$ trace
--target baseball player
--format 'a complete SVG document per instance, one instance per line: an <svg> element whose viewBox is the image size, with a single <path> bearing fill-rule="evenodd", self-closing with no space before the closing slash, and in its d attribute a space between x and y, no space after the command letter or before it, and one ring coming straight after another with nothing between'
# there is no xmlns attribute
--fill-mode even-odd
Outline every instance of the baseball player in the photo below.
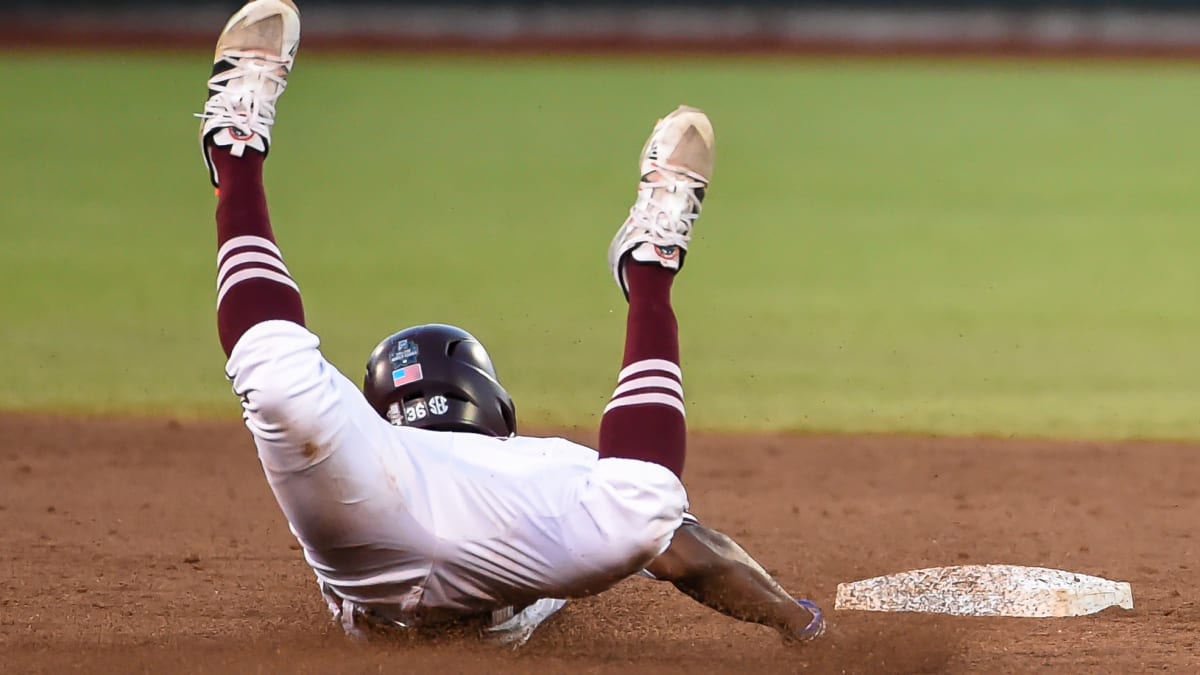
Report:
<svg viewBox="0 0 1200 675"><path fill-rule="evenodd" d="M518 436L514 406L482 344L463 330L441 324L410 327L383 340L370 356L362 391L323 358L317 337L307 329L298 285L289 273L269 221L261 173L277 111L300 41L300 16L291 0L252 0L231 18L218 40L200 134L203 155L217 193L217 323L233 391L238 394L268 482L334 614L351 634L376 626L408 627L477 622L500 643L520 644L568 599L595 594L636 573L672 583L695 600L732 617L773 627L788 641L812 640L825 628L819 608L807 600L795 600L734 541L690 517L682 476L687 438L677 331L669 293L681 267L712 171L714 135L709 119L697 109L680 107L658 123L643 150L636 203L611 244L608 263L629 304L624 357L614 392L600 423L598 452L563 439Z"/></svg>

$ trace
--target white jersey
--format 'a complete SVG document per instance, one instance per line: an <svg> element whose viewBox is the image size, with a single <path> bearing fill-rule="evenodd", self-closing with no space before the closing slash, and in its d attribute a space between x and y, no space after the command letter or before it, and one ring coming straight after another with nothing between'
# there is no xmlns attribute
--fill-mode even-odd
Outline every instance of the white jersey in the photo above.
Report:
<svg viewBox="0 0 1200 675"><path fill-rule="evenodd" d="M291 321L269 321L254 326L239 340L226 366L235 393L242 397L246 424L253 434L267 479L328 599L366 614L408 625L442 621L527 605L539 599L575 597L596 593L637 572L665 550L683 518L688 498L675 474L657 464L621 458L598 459L596 451L561 438L495 438L474 434L429 431L392 425L375 413L357 388L321 356L317 336Z"/></svg>

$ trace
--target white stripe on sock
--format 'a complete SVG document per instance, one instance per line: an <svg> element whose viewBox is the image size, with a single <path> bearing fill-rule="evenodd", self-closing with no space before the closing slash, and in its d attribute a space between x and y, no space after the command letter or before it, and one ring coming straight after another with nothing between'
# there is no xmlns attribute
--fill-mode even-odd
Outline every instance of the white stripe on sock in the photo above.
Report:
<svg viewBox="0 0 1200 675"><path fill-rule="evenodd" d="M683 389L681 384L673 378L657 376L646 376L631 379L620 384L614 391L612 397L614 399L621 395L634 390L650 388L655 388L668 389L676 393L682 398L683 394Z"/></svg>
<svg viewBox="0 0 1200 675"><path fill-rule="evenodd" d="M663 371L673 375L681 382L682 380L682 373L680 367L676 364L670 361L663 359L647 359L632 363L621 370L618 376L618 382L622 382L631 376L641 372L653 370Z"/></svg>
<svg viewBox="0 0 1200 675"><path fill-rule="evenodd" d="M245 235L232 238L220 247L216 258L219 265L229 253L236 248L245 247L254 247L261 248L275 254L276 257L282 260L282 254L278 247L268 239L259 236Z"/></svg>
<svg viewBox="0 0 1200 675"><path fill-rule="evenodd" d="M686 418L686 414L682 400L670 394L656 393L644 393L613 399L604 410L605 414L616 408L639 405L665 405L675 408Z"/></svg>
<svg viewBox="0 0 1200 675"><path fill-rule="evenodd" d="M226 277L232 269L238 265L250 263L259 263L266 266L272 267L286 275L290 276L289 270L278 258L268 254L259 252L243 252L232 255L221 266L217 275L217 283L218 289L224 282Z"/></svg>
<svg viewBox="0 0 1200 675"><path fill-rule="evenodd" d="M286 285L299 292L299 288L292 278L273 270L257 268L249 268L233 273L218 290L217 303L218 309L227 292L240 282L258 278L265 279Z"/></svg>

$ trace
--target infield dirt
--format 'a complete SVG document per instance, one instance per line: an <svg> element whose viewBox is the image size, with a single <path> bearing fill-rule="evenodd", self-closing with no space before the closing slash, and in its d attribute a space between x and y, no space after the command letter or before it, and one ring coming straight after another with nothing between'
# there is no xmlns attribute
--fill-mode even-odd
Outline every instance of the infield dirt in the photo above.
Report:
<svg viewBox="0 0 1200 675"><path fill-rule="evenodd" d="M705 522L733 534L794 592L812 597L826 607L832 623L827 637L804 648L785 648L770 630L727 620L653 581L631 580L596 598L575 602L515 655L480 644L468 636L402 637L364 644L350 642L332 623L262 476L249 436L237 422L61 418L0 413L0 658L5 672L579 672L1088 672L1195 671L1200 665L1200 568L1193 533L1200 521L1200 447L1182 444L1057 442L905 437L693 435L686 477L694 510ZM832 601L837 582L927 566L988 562L1046 565L1133 582L1136 609L1067 620L1006 620L833 612ZM590 433L567 434L588 442Z"/></svg>

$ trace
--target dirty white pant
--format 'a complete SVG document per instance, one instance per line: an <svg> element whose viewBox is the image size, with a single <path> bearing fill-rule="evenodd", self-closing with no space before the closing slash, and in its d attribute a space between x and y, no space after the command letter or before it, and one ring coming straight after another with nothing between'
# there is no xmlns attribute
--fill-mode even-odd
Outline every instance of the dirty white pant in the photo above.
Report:
<svg viewBox="0 0 1200 675"><path fill-rule="evenodd" d="M599 459L593 450L560 438L499 438L392 426L374 412L358 389L321 356L318 337L292 322L270 321L254 326L237 344L226 367L235 393L242 398L246 425L253 434L267 479L321 585L361 610L390 620L416 624L450 620L549 597L562 598L594 594L639 571L666 549L683 517L688 497L675 474L657 464L618 458Z"/></svg>

